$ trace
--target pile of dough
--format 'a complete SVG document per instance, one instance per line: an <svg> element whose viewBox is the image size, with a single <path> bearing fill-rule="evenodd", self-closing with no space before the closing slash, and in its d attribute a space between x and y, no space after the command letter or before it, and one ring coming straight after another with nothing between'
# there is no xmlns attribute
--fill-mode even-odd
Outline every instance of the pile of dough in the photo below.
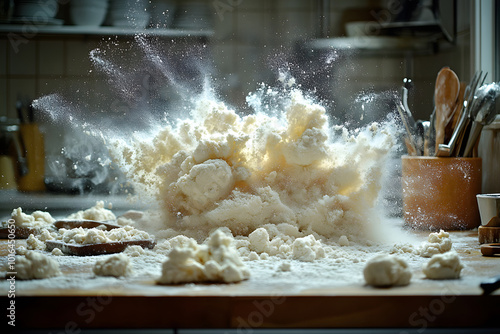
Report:
<svg viewBox="0 0 500 334"><path fill-rule="evenodd" d="M108 209L104 208L104 201L97 201L95 206L88 209L79 211L68 216L67 219L82 220L86 219L89 220L100 221L100 222L112 220L116 220L116 217L112 211Z"/></svg>
<svg viewBox="0 0 500 334"><path fill-rule="evenodd" d="M423 266L423 271L426 277L430 279L456 279L460 277L461 270L463 269L463 265L461 264L460 259L457 253L452 251L453 252L447 252L443 254L439 254L433 255L431 259Z"/></svg>
<svg viewBox="0 0 500 334"><path fill-rule="evenodd" d="M394 255L382 254L378 254L369 260L366 265L363 272L366 283L373 286L379 287L400 286L404 286L409 284L412 275L406 262L402 259Z"/></svg>
<svg viewBox="0 0 500 334"><path fill-rule="evenodd" d="M47 228L51 227L55 220L48 212L40 211L35 211L30 215L23 212L21 207L17 207L19 208L13 210L10 217L14 220L16 227L33 228Z"/></svg>
<svg viewBox="0 0 500 334"><path fill-rule="evenodd" d="M156 283L163 284L177 284L193 282L219 282L232 283L241 281L249 278L250 274L248 269L241 260L238 253L231 243L234 239L224 234L221 230L216 230L203 245L192 244L187 247L174 247L170 252L167 260L163 263L162 274Z"/></svg>
<svg viewBox="0 0 500 334"><path fill-rule="evenodd" d="M54 260L41 253L33 251L27 251L24 256L20 256L16 257L15 268L17 273L16 278L23 280L34 279L40 279L52 277L60 275L59 264Z"/></svg>
<svg viewBox="0 0 500 334"><path fill-rule="evenodd" d="M429 258L436 254L440 254L445 253L451 250L452 246L452 242L449 236L449 233L442 230L441 229L439 233L435 232L430 234L427 241L422 243L419 250L420 256Z"/></svg>
<svg viewBox="0 0 500 334"><path fill-rule="evenodd" d="M130 275L132 272L132 266L130 260L128 256L120 253L121 254L115 254L106 258L97 261L94 266L93 271L96 276L110 276L117 277Z"/></svg>
<svg viewBox="0 0 500 334"><path fill-rule="evenodd" d="M103 230L99 227L95 228L84 228L80 227L71 229L60 228L57 232L50 232L47 230L42 230L42 232L35 237L32 233L26 241L28 249L45 250L45 242L48 240L52 240L61 241L70 244L80 244L84 245L127 241L146 240L154 238L153 236L144 231L135 228L131 226L124 226L119 228L115 228L111 230Z"/></svg>

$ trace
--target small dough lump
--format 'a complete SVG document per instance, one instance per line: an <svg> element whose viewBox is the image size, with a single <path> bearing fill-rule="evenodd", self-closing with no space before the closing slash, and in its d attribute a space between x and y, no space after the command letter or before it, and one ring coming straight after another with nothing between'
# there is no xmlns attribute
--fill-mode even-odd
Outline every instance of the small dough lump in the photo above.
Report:
<svg viewBox="0 0 500 334"><path fill-rule="evenodd" d="M420 256L424 257L429 258L436 254L441 254L450 251L452 247L452 242L449 236L449 233L442 230L439 232L430 233L427 241L422 243L419 252L420 252Z"/></svg>
<svg viewBox="0 0 500 334"><path fill-rule="evenodd" d="M378 287L400 286L404 286L409 284L412 275L406 262L402 259L394 255L382 254L378 254L369 260L366 265L363 272L366 283L373 286Z"/></svg>
<svg viewBox="0 0 500 334"><path fill-rule="evenodd" d="M60 275L61 273L59 269L59 263L43 254L35 251L27 251L24 256L16 257L15 268L17 273L16 278L23 280L48 278Z"/></svg>
<svg viewBox="0 0 500 334"><path fill-rule="evenodd" d="M195 247L174 247L170 252L167 260L163 263L162 274L156 283L163 284L177 284L195 282L218 282L233 283L248 279L250 275L249 271L242 261L237 251L232 244L233 238L225 234L220 230L216 230L203 245L192 245Z"/></svg>
<svg viewBox="0 0 500 334"><path fill-rule="evenodd" d="M97 261L94 266L93 271L96 276L111 276L116 277L127 276L132 273L132 266L129 257L126 255L121 253L119 254L115 254L106 258Z"/></svg>
<svg viewBox="0 0 500 334"><path fill-rule="evenodd" d="M453 251L442 254L433 255L431 259L424 265L423 270L426 277L430 279L458 279L463 268L458 255L456 252Z"/></svg>

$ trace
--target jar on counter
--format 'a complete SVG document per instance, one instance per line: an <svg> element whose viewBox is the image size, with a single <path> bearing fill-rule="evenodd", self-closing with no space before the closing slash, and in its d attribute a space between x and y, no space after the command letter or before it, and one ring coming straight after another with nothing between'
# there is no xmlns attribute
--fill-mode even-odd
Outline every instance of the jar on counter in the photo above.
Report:
<svg viewBox="0 0 500 334"><path fill-rule="evenodd" d="M478 153L482 160L482 167L483 171L482 178L482 193L500 193L500 119L500 115L497 115L493 122L483 128L480 140Z"/></svg>

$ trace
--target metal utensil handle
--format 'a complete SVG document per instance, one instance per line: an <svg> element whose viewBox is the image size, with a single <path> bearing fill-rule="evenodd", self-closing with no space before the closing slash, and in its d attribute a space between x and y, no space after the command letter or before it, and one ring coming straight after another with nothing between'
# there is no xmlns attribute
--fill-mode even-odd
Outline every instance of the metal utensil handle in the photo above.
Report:
<svg viewBox="0 0 500 334"><path fill-rule="evenodd" d="M483 126L482 124L475 121L473 121L467 142L464 152L463 157L470 157L472 153L472 151L480 135Z"/></svg>
<svg viewBox="0 0 500 334"><path fill-rule="evenodd" d="M399 102L396 106L399 113L402 119L402 121L408 135L408 141L407 143L410 148L409 151L416 152L417 152L416 146L415 143L413 131L414 131L414 126L410 126L411 121L408 116L408 115L405 111L401 101L399 101Z"/></svg>

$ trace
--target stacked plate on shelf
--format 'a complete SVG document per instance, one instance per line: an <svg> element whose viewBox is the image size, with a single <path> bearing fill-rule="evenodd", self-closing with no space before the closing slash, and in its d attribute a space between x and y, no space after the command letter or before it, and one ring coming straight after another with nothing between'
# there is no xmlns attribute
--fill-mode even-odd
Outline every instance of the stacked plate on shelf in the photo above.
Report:
<svg viewBox="0 0 500 334"><path fill-rule="evenodd" d="M145 0L110 0L110 6L107 19L106 20L107 24L112 26L142 29L146 28L149 24L150 16L147 10L148 10L149 1Z"/></svg>
<svg viewBox="0 0 500 334"><path fill-rule="evenodd" d="M178 29L191 30L208 30L212 29L213 22L212 21L212 13L208 2L202 1L190 1L188 2L182 2L178 8L176 17L174 23L174 27Z"/></svg>
<svg viewBox="0 0 500 334"><path fill-rule="evenodd" d="M94 27L98 27L103 23L107 13L108 7L108 0L71 0L70 5L70 14L71 20L74 24L79 26Z"/></svg>
<svg viewBox="0 0 500 334"><path fill-rule="evenodd" d="M57 0L18 0L14 2L14 11L13 16L10 21L13 23L29 23L37 25L59 25L63 23L63 20L54 19L59 9L59 5Z"/></svg>

